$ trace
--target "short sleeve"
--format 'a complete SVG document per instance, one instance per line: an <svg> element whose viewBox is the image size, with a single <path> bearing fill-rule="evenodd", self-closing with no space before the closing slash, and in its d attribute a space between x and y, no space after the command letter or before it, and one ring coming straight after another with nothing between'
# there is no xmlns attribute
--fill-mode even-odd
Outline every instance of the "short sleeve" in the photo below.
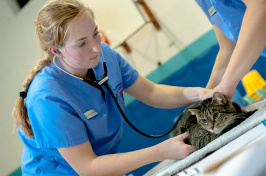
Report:
<svg viewBox="0 0 266 176"><path fill-rule="evenodd" d="M84 123L67 101L62 98L51 93L43 92L37 92L32 96L29 104L27 104L28 115L31 123L34 135L38 148L45 148L66 147L81 144L88 140L88 136L86 128Z"/></svg>
<svg viewBox="0 0 266 176"><path fill-rule="evenodd" d="M131 86L137 79L139 75L139 73L127 62L125 58L124 58L118 53L114 50L110 48L107 44L102 43L103 48L104 47L112 53L115 57L116 58L120 68L121 72L122 80L123 84L123 88L125 89Z"/></svg>
<svg viewBox="0 0 266 176"><path fill-rule="evenodd" d="M136 81L139 75L137 71L122 57L119 54L120 58L120 63L119 63L122 74L123 86L124 90L125 89L129 87Z"/></svg>

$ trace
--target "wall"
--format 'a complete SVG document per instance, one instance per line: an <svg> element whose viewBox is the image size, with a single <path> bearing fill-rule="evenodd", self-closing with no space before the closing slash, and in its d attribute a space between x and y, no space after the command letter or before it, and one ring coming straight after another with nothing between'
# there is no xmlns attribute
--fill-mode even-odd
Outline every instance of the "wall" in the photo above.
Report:
<svg viewBox="0 0 266 176"><path fill-rule="evenodd" d="M116 49L142 74L146 75L157 68L158 68L157 62L165 63L170 58L174 57L174 56L203 35L212 28L209 22L199 8L194 0L174 0L176 1L168 0L146 0L146 2L149 6L158 20L162 28L160 31L156 31L156 30L152 24L147 25L135 35L128 40L128 44L132 47L133 52L129 55L121 48Z"/></svg>
<svg viewBox="0 0 266 176"><path fill-rule="evenodd" d="M19 7L15 5L11 6L10 7L11 3L9 3L14 1L2 0L0 2L0 27L4 25L11 19L14 17L15 13L18 8Z"/></svg>
<svg viewBox="0 0 266 176"><path fill-rule="evenodd" d="M38 47L37 40L34 39L34 30L32 21L41 5L32 2L27 8L23 9L17 14L9 17L9 18L0 29L0 56L1 62L0 67L0 80L1 84L0 89L1 93L0 98L1 115L0 122L0 137L1 141L0 160L0 175L6 175L16 169L20 166L20 162L22 150L22 144L19 139L16 132L13 132L14 121L11 112L26 75L28 74L29 70L33 65L36 58L39 58L41 53ZM1 1L1 7L3 2Z"/></svg>
<svg viewBox="0 0 266 176"><path fill-rule="evenodd" d="M0 68L0 80L1 84L0 89L1 93L0 98L1 115L0 122L0 136L1 140L0 161L0 175L6 175L19 168L22 150L22 144L17 136L13 131L13 125L14 121L11 114L14 104L25 78L28 74L30 69L37 63L36 59L40 58L44 55L39 49L37 40L34 33L35 30L32 22L36 17L38 11L41 7L44 1L35 0L31 0L17 15L8 15L7 11L8 20L2 25L0 25L0 57L1 61ZM132 54L127 54L122 47L115 49L122 55L142 74L145 76L149 74L157 68L158 68L157 61L164 63L198 39L204 34L210 30L211 26L197 5L193 0L177 0L173 1L169 0L145 0L158 19L162 27L161 31L156 31L152 24L148 24L136 34L129 39L128 42L132 49ZM187 60L185 55L180 62ZM0 0L0 5L2 8L3 0ZM113 13L113 9L110 9L110 13Z"/></svg>

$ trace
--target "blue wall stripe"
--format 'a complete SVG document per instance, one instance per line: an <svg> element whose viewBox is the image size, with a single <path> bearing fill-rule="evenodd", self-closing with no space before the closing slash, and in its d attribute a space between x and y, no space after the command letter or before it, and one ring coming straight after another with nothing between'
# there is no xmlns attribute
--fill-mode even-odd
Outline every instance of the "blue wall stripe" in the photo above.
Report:
<svg viewBox="0 0 266 176"><path fill-rule="evenodd" d="M9 175L10 176L22 176L21 168L18 169L14 172Z"/></svg>

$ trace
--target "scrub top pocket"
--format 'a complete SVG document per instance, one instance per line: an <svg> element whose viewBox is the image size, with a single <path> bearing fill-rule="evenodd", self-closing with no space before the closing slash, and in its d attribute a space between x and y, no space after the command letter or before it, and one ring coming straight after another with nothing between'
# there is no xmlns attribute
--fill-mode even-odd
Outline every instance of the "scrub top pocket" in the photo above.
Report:
<svg viewBox="0 0 266 176"><path fill-rule="evenodd" d="M118 84L116 88L115 87L114 92L116 99L118 102L122 110L125 111L125 104L123 94L123 88L122 84Z"/></svg>
<svg viewBox="0 0 266 176"><path fill-rule="evenodd" d="M65 175L72 176L77 176L78 174L70 167L64 165L60 163L53 159L51 160L50 158L49 161L47 157L45 158L44 159L43 164L42 166L40 175L43 176L67 176Z"/></svg>

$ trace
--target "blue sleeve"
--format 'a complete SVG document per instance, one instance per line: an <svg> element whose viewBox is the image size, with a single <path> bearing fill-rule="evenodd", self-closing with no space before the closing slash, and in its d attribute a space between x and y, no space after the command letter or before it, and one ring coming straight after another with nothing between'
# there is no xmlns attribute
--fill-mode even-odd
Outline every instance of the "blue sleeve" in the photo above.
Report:
<svg viewBox="0 0 266 176"><path fill-rule="evenodd" d="M33 97L34 101L29 101L28 100L29 104L27 104L28 115L33 129L34 135L38 148L45 148L66 147L81 144L88 141L88 137L86 128L82 120L65 100L51 93L45 92L35 92Z"/></svg>
<svg viewBox="0 0 266 176"><path fill-rule="evenodd" d="M109 52L113 54L112 55L117 59L117 62L119 66L121 73L123 85L124 90L134 84L137 79L139 75L139 73L127 62L125 58L124 58L118 53L114 50L110 48L107 44L103 43L102 42L102 47L106 49L108 53ZM115 68L114 66L111 67Z"/></svg>
<svg viewBox="0 0 266 176"><path fill-rule="evenodd" d="M119 58L119 65L122 73L123 87L125 89L129 87L134 84L137 79L139 75L137 71L122 57L119 55L121 57L117 57Z"/></svg>

